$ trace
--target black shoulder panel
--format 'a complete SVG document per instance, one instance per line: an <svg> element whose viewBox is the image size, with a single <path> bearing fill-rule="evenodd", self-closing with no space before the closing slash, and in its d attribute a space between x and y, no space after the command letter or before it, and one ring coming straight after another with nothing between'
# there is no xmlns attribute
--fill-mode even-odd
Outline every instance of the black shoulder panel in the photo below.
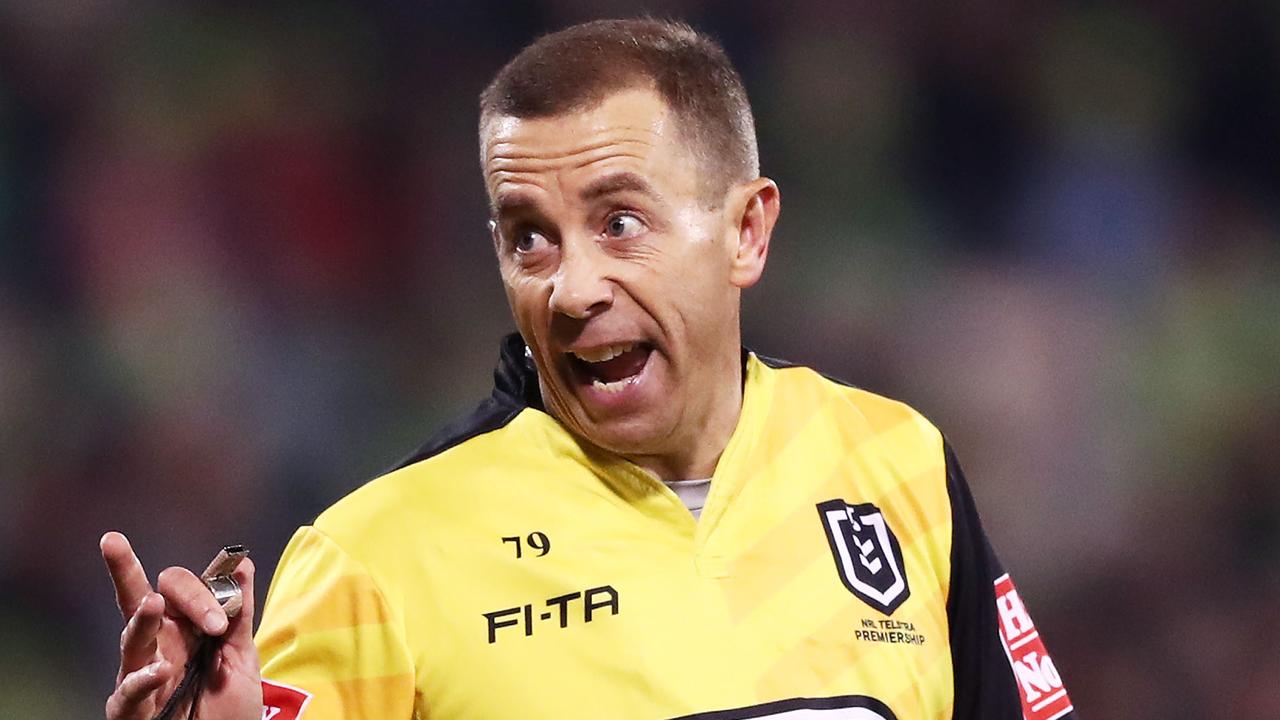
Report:
<svg viewBox="0 0 1280 720"><path fill-rule="evenodd" d="M1013 671L1013 660L1006 650L1000 634L995 583L1006 574L983 529L970 489L953 450L947 443L945 453L947 488L951 504L952 534L950 585L947 608L955 690L953 720L1024 720L1023 699L1026 686ZM1025 717L1033 720L1048 717L1050 711L1042 705L1032 705ZM1069 706L1065 713L1056 712L1053 720L1077 720L1078 714Z"/></svg>
<svg viewBox="0 0 1280 720"><path fill-rule="evenodd" d="M525 355L525 346L520 334L513 333L503 338L498 367L494 370L494 388L490 397L481 402L470 414L451 423L434 434L410 455L390 468L388 472L399 469L434 456L479 435L501 428L526 408L542 409L536 374L531 363Z"/></svg>
<svg viewBox="0 0 1280 720"><path fill-rule="evenodd" d="M855 389L862 389L861 387L841 378L786 360L771 357L755 353L758 360L764 365L773 369L806 368L818 373L822 377L836 384ZM754 352L744 348L742 357L744 369L746 364L746 360L748 352Z"/></svg>
<svg viewBox="0 0 1280 720"><path fill-rule="evenodd" d="M949 444L945 444L946 482L951 507L952 537L949 595L946 602L955 691L953 717L957 720L1023 720L1020 697L1009 662L1002 647L997 622L994 582L1003 570L983 530L972 495L955 454Z"/></svg>

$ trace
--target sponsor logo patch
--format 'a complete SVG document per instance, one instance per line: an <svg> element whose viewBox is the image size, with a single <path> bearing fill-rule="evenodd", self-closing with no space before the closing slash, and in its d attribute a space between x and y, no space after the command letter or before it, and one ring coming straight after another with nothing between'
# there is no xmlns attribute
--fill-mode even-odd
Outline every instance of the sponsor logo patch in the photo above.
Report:
<svg viewBox="0 0 1280 720"><path fill-rule="evenodd" d="M898 540L879 509L872 503L851 505L839 498L817 504L817 508L842 582L851 592L872 607L890 616L909 596L910 592Z"/></svg>
<svg viewBox="0 0 1280 720"><path fill-rule="evenodd" d="M1018 684L1025 720L1056 720L1074 709L1061 677L1051 659L1009 575L1005 574L995 580L995 597L1000 638Z"/></svg>
<svg viewBox="0 0 1280 720"><path fill-rule="evenodd" d="M312 698L311 694L303 690L276 682L262 679L263 706L262 720L298 720Z"/></svg>

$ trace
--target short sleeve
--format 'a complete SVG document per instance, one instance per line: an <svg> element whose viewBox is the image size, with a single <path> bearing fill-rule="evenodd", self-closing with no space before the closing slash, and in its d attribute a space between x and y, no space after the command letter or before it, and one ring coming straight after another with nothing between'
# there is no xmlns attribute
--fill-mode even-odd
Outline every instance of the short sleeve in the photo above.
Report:
<svg viewBox="0 0 1280 720"><path fill-rule="evenodd" d="M1061 678L1008 573L1004 571L983 530L970 489L950 445L945 446L947 484L952 508L952 539L950 591L947 606L955 685L954 720L1075 720L1077 716Z"/></svg>
<svg viewBox="0 0 1280 720"><path fill-rule="evenodd" d="M412 718L415 710L415 674L400 622L396 619L381 589L367 570L321 531L306 525L295 533L282 557L270 589L255 641L261 657L265 709L264 716L279 720L337 720L343 718Z"/></svg>

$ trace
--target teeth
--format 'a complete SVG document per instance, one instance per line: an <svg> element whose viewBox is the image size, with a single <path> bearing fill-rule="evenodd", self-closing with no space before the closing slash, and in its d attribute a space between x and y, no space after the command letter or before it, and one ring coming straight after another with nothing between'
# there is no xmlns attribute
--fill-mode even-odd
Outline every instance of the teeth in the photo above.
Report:
<svg viewBox="0 0 1280 720"><path fill-rule="evenodd" d="M586 362L593 363L603 362L614 358L634 348L634 343L612 345L571 353L576 357Z"/></svg>
<svg viewBox="0 0 1280 720"><path fill-rule="evenodd" d="M618 381L606 383L598 379L593 379L592 384L595 389L608 393L617 393L621 391L638 380L638 376L632 376Z"/></svg>

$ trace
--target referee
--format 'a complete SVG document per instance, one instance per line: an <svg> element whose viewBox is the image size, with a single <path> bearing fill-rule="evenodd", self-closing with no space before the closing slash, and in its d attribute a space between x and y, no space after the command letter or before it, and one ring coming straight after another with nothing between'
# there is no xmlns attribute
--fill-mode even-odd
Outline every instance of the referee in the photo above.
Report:
<svg viewBox="0 0 1280 720"><path fill-rule="evenodd" d="M760 174L752 114L740 79L717 43L682 24L646 19L588 22L542 37L509 62L481 95L479 139L494 249L518 333L503 339L493 392L473 412L432 437L396 470L359 488L296 532L279 564L255 639L252 564L245 559L233 573L244 591L242 612L229 618L199 577L180 567L162 571L154 589L124 536L108 532L101 544L124 620L120 671L105 713L112 720L194 716L207 720L335 720L339 718L779 718L1049 720L1075 717L1070 698L1019 593L988 544L959 464L940 432L910 407L741 348L740 293L761 278L781 205L777 185Z"/></svg>

